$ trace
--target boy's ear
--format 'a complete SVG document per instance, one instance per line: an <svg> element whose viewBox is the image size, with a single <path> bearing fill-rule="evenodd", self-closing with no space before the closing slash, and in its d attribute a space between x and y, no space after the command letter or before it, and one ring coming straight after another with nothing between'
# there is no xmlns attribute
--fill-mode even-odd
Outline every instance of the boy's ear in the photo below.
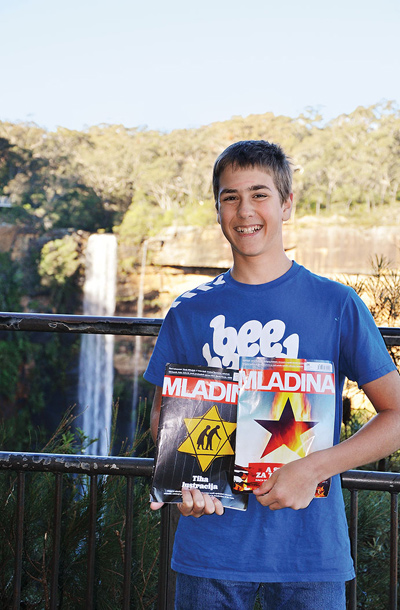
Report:
<svg viewBox="0 0 400 610"><path fill-rule="evenodd" d="M293 193L290 193L290 194L288 198L282 205L282 219L285 221L290 219L291 213L293 205Z"/></svg>
<svg viewBox="0 0 400 610"><path fill-rule="evenodd" d="M221 224L220 213L219 207L219 203L217 201L216 207L217 217L217 221L220 225Z"/></svg>

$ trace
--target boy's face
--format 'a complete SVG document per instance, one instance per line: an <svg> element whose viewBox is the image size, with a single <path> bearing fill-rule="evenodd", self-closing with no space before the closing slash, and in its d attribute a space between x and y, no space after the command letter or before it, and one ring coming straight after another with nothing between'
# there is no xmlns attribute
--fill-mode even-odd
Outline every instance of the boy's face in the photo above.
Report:
<svg viewBox="0 0 400 610"><path fill-rule="evenodd" d="M250 257L272 257L279 256L284 252L282 238L282 222L289 219L292 206L292 193L285 202L281 203L279 193L270 174L260 167L251 167L243 169L234 169L229 165L221 174L219 184L219 196L217 217L225 236L231 245L235 262L239 258L244 262Z"/></svg>

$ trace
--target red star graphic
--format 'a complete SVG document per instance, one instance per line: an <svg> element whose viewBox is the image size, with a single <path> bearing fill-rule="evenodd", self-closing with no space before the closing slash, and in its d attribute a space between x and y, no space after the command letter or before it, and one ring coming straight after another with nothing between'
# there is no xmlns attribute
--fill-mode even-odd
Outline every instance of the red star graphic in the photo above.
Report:
<svg viewBox="0 0 400 610"><path fill-rule="evenodd" d="M306 431L314 427L319 422L307 421L308 422L295 420L293 410L289 398L288 398L279 420L254 420L272 434L265 448L261 458L280 446L285 445L293 451L297 452L301 444L300 436Z"/></svg>

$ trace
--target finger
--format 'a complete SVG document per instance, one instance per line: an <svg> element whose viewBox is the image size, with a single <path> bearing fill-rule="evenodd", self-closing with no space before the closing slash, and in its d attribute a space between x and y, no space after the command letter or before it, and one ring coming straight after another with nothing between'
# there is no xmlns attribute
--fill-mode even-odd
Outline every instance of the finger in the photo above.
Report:
<svg viewBox="0 0 400 610"><path fill-rule="evenodd" d="M268 507L272 510L276 510L283 507L280 502L279 500L274 493L264 493L266 494L256 496L257 501L264 507Z"/></svg>
<svg viewBox="0 0 400 610"><path fill-rule="evenodd" d="M220 516L221 515L224 513L224 507L219 499L212 497L215 509L215 513Z"/></svg>
<svg viewBox="0 0 400 610"><path fill-rule="evenodd" d="M182 503L178 504L178 507L183 516L190 516L198 517L202 516L204 513L206 503L206 499L210 497L206 494L202 494L197 488L188 489L186 488L182 488Z"/></svg>
<svg viewBox="0 0 400 610"><path fill-rule="evenodd" d="M186 488L182 488L182 502L177 504L178 508L182 515L186 516L190 515L193 509L193 498L190 490Z"/></svg>
<svg viewBox="0 0 400 610"><path fill-rule="evenodd" d="M210 514L208 511L214 512L214 505L211 500L210 496L207 494L203 494L199 489L195 488L191 489L193 504L192 512L191 514L195 517L199 517L205 514Z"/></svg>
<svg viewBox="0 0 400 610"><path fill-rule="evenodd" d="M272 488L273 488L276 481L276 477L274 472L270 478L264 481L260 486L253 490L253 493L257 496L261 496L270 492Z"/></svg>
<svg viewBox="0 0 400 610"><path fill-rule="evenodd" d="M214 514L216 509L216 506L214 501L215 499L207 494L203 494L204 506L203 510L203 514L208 514L206 515Z"/></svg>
<svg viewBox="0 0 400 610"><path fill-rule="evenodd" d="M271 490L273 488L273 484L269 483L269 481L265 481L258 487L253 490L254 495L258 496L262 496L268 494Z"/></svg>
<svg viewBox="0 0 400 610"><path fill-rule="evenodd" d="M183 516L193 516L197 518L206 515L215 514L222 515L224 511L224 508L221 502L217 499L201 492L197 488L190 489L182 488L182 503L178 504L178 508Z"/></svg>
<svg viewBox="0 0 400 610"><path fill-rule="evenodd" d="M282 506L282 505L277 502L274 502L268 506L269 509L273 511L279 510L285 507Z"/></svg>
<svg viewBox="0 0 400 610"><path fill-rule="evenodd" d="M164 504L164 502L151 502L150 505L151 510L157 510L161 508Z"/></svg>
<svg viewBox="0 0 400 610"><path fill-rule="evenodd" d="M268 493L260 494L254 494L257 500L261 505L265 506L269 506L276 502L276 498L272 497L270 493L266 492Z"/></svg>

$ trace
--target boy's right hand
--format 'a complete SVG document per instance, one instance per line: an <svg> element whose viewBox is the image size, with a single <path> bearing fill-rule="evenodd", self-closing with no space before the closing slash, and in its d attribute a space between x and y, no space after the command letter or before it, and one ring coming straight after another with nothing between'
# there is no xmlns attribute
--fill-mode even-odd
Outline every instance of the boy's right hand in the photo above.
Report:
<svg viewBox="0 0 400 610"><path fill-rule="evenodd" d="M177 505L179 510L183 516L192 516L198 518L204 515L208 515L213 514L222 515L224 511L224 508L220 500L200 491L199 489L195 488L188 489L183 487L182 490L182 502Z"/></svg>

